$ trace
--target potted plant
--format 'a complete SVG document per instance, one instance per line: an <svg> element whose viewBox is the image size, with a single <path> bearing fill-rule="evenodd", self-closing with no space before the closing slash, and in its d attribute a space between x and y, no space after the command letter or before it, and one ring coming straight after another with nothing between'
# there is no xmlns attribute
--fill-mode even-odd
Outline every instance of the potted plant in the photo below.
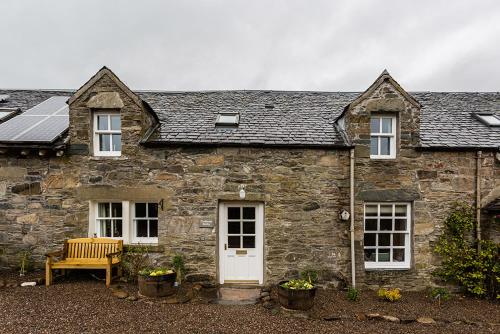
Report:
<svg viewBox="0 0 500 334"><path fill-rule="evenodd" d="M139 271L138 280L139 293L144 296L149 297L162 297L174 294L175 292L174 285L176 278L176 274L174 270L166 268L146 268Z"/></svg>
<svg viewBox="0 0 500 334"><path fill-rule="evenodd" d="M303 279L293 279L286 281L281 281L278 285L278 295L279 303L284 307L288 309L299 310L307 310L313 307L314 299L316 292L316 287L309 280Z"/></svg>

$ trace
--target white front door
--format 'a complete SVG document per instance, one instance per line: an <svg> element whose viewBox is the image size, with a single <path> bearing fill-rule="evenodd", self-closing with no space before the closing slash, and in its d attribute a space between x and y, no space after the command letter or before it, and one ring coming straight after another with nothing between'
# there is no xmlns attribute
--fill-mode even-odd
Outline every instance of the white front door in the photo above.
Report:
<svg viewBox="0 0 500 334"><path fill-rule="evenodd" d="M264 209L263 204L255 203L246 203L242 202L234 203L229 202L227 203L221 203L219 209L219 279L221 284L226 283L236 283L259 284L263 284L263 237Z"/></svg>

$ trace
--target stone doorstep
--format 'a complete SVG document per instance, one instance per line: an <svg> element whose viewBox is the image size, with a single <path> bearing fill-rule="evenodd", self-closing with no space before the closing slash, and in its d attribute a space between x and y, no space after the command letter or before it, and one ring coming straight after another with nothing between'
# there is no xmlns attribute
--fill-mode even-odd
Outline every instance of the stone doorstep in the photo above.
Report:
<svg viewBox="0 0 500 334"><path fill-rule="evenodd" d="M261 288L248 288L224 287L220 287L218 291L218 298L213 302L217 304L230 305L243 305L256 304L260 297Z"/></svg>

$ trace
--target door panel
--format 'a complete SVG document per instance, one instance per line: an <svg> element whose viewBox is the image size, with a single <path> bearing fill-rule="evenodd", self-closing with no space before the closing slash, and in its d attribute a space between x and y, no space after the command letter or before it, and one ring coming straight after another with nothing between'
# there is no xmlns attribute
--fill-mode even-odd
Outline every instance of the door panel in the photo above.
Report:
<svg viewBox="0 0 500 334"><path fill-rule="evenodd" d="M251 203L239 202L237 203L221 203L219 210L219 271L220 283L241 281L246 283L251 282L263 284L263 205L258 203Z"/></svg>

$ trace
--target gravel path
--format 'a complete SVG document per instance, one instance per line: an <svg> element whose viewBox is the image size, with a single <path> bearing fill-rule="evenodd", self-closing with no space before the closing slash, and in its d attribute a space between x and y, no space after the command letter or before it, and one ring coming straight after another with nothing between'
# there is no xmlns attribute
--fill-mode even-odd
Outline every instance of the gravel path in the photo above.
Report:
<svg viewBox="0 0 500 334"><path fill-rule="evenodd" d="M352 303L345 299L345 292L319 291L315 307L311 313L312 319L298 318L286 311L268 310L259 305L243 306L233 306L206 304L164 304L142 300L130 301L113 297L110 290L105 288L104 283L89 279L72 279L47 288L43 286L31 287L8 287L0 288L0 333L391 333L500 333L500 326L491 324L500 322L500 304L490 302L456 297L440 306L430 301L423 293L403 293L403 301L393 304L380 301L368 290L361 295L361 302ZM436 325L426 325L417 323L399 324L376 320L356 319L361 314L373 312L396 316L402 319L408 317L429 316L439 321ZM2 273L0 279L10 281L16 279L10 274ZM321 319L330 316L341 316L343 320L327 321ZM131 294L136 291L132 284L125 287ZM453 321L461 321L454 325Z"/></svg>

